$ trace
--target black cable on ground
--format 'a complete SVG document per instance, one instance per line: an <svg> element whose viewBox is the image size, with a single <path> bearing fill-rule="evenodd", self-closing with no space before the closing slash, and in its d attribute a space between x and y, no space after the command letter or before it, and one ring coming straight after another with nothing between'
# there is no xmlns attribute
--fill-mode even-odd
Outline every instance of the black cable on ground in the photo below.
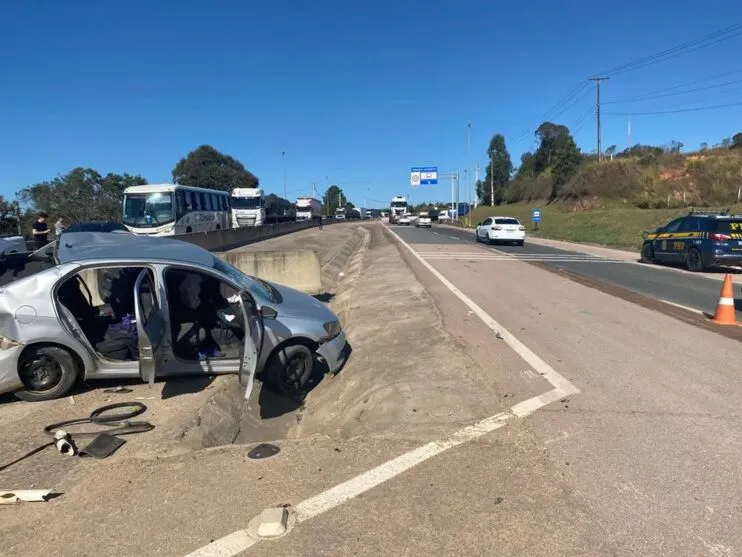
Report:
<svg viewBox="0 0 742 557"><path fill-rule="evenodd" d="M146 432L154 429L154 425L145 421L131 421L131 419L143 414L148 408L140 402L121 402L94 409L87 418L79 418L51 424L44 428L44 433L54 438L56 431L65 426L77 425L89 423L101 426L110 426L110 429L101 429L96 431L78 432L74 433L73 437L94 437L101 433L106 433L110 435L127 435ZM0 472L40 452L48 447L56 445L54 441L41 445L15 460L0 466ZM110 410L129 408L129 412L123 412L107 414Z"/></svg>
<svg viewBox="0 0 742 557"><path fill-rule="evenodd" d="M106 433L112 435L126 435L146 432L155 428L153 424L143 421L130 421L131 419L144 413L148 408L140 402L122 402L101 407L95 410L86 418L79 418L51 424L45 427L44 431L47 435L54 436L55 431L67 426L89 423L102 426L115 426L110 429L84 432L69 432L75 437L93 437L101 433ZM119 408L133 408L131 411L107 415L104 413Z"/></svg>

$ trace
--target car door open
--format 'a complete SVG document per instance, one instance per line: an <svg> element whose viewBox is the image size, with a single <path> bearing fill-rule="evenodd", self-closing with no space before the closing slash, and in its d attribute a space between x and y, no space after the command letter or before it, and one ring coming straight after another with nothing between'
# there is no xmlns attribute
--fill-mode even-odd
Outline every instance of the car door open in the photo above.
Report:
<svg viewBox="0 0 742 557"><path fill-rule="evenodd" d="M156 292L153 274L150 269L143 269L136 280L134 289L135 301L135 312L139 354L139 369L140 377L146 382L153 384L157 374L163 371L163 357L166 322L160 299Z"/></svg>
<svg viewBox="0 0 742 557"><path fill-rule="evenodd" d="M240 294L240 303L243 315L245 325L244 344L240 362L239 379L245 390L245 400L249 399L253 387L255 374L260 350L262 345L263 331L262 317L253 298L249 292L243 290Z"/></svg>

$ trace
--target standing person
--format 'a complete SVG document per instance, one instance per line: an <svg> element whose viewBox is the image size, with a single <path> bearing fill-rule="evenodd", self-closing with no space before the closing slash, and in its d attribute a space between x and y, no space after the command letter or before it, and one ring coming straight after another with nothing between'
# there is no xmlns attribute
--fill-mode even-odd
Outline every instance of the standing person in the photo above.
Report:
<svg viewBox="0 0 742 557"><path fill-rule="evenodd" d="M33 223L32 232L36 245L36 249L40 249L48 243L48 238L49 228L46 222L47 214L42 212L38 215L37 221Z"/></svg>
<svg viewBox="0 0 742 557"><path fill-rule="evenodd" d="M319 215L318 218L318 225L320 230L322 230L323 226L323 221L324 217L321 215Z"/></svg>
<svg viewBox="0 0 742 557"><path fill-rule="evenodd" d="M65 228L64 220L63 216L60 216L56 222L55 225L55 234L58 238L61 235Z"/></svg>

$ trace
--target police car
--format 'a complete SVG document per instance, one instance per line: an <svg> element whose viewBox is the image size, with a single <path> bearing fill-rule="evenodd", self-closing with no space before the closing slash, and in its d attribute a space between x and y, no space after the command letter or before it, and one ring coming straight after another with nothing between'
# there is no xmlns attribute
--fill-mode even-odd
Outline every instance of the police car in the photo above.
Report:
<svg viewBox="0 0 742 557"><path fill-rule="evenodd" d="M697 211L691 210L688 215L676 219L652 233L643 232L644 241L641 251L641 261L647 263L682 263L691 271L698 272L715 265L742 266L742 215L729 214L728 211Z"/></svg>

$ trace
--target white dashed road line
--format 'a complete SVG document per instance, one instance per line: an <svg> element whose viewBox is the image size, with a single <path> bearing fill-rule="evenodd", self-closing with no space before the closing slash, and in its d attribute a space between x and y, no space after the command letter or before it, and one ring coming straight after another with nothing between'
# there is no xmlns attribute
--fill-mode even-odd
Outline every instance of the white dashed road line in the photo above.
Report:
<svg viewBox="0 0 742 557"><path fill-rule="evenodd" d="M577 388L525 345L456 287L393 231L386 227L404 247L474 313L536 372L549 382L553 388L549 391L516 404L507 412L497 414L457 431L447 438L429 443L406 453L299 503L294 510L295 524L300 524L349 501L429 459L450 449L479 438L505 426L510 420L525 417L545 406L566 397L581 392ZM240 530L217 540L191 553L186 557L231 557L239 554L260 541L246 530Z"/></svg>

